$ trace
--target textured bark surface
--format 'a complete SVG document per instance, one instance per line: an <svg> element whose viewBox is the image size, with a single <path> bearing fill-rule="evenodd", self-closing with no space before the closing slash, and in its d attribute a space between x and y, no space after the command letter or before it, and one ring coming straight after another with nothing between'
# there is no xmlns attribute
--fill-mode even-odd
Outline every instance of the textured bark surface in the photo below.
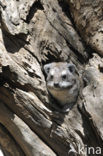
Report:
<svg viewBox="0 0 103 156"><path fill-rule="evenodd" d="M72 13L72 17L75 23L77 28L83 39L86 43L90 45L90 47L91 47L101 55L103 56L103 43L102 45L103 39L103 9L102 11L103 1L101 0L97 0L99 1L93 0L78 0L80 1L74 0L67 0L68 3L70 8L70 12Z"/></svg>
<svg viewBox="0 0 103 156"><path fill-rule="evenodd" d="M70 156L74 155L87 156L86 147L92 147L96 150L94 152L90 153L90 155L97 155L96 147L102 147L99 156L103 154L102 148L103 140L103 124L102 120L103 110L103 60L102 56L103 52L102 37L103 39L103 30L102 8L103 4L102 0L94 1L96 0L64 0L66 1L58 0L47 0L49 1L41 0L8 0L10 1L0 0L0 77L0 152L4 153L5 156L48 156ZM54 62L56 61L64 61L71 62L76 65L81 82L81 87L79 96L77 101L73 108L67 113L61 113L56 105L56 101L51 98L47 90L45 76L43 69L43 66L47 63ZM79 146L85 150L83 151L78 151Z"/></svg>

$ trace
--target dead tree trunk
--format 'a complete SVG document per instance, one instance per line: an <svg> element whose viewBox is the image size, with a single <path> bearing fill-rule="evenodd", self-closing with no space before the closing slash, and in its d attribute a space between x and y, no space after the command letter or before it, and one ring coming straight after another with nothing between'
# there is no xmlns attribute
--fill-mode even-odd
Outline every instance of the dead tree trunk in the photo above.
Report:
<svg viewBox="0 0 103 156"><path fill-rule="evenodd" d="M103 136L103 124L102 120L103 110L103 46L103 2L102 0L95 1L95 0L51 0L45 1L47 0L8 0L10 1L0 0L0 69L0 146L1 152L5 154L5 156L57 156L67 156L78 155L82 156L102 154ZM56 105L55 100L52 101L46 87L45 75L43 69L43 65L51 62L55 62L58 61L64 61L71 62L76 65L82 84L77 102L69 113L62 113L52 108L51 104Z"/></svg>

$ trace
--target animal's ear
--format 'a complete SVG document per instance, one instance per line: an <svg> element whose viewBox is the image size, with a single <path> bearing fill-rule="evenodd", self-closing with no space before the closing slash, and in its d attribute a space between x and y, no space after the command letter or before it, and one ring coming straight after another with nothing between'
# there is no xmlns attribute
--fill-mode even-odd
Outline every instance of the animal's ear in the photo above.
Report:
<svg viewBox="0 0 103 156"><path fill-rule="evenodd" d="M68 64L68 68L71 73L75 73L76 69L75 65L73 64Z"/></svg>
<svg viewBox="0 0 103 156"><path fill-rule="evenodd" d="M50 70L51 66L51 63L44 65L44 70L46 74L48 74Z"/></svg>

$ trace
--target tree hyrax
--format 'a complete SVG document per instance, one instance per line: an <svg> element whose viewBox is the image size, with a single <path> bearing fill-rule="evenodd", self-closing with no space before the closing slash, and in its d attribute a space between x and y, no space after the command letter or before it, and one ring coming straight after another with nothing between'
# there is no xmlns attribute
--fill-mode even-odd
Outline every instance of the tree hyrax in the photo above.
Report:
<svg viewBox="0 0 103 156"><path fill-rule="evenodd" d="M70 109L69 106L74 103L76 102L79 90L79 82L78 77L75 70L75 65L65 62L57 62L59 63L53 62L55 63L51 63L44 65L44 70L47 75L47 88L50 93L58 102L62 107L69 110Z"/></svg>

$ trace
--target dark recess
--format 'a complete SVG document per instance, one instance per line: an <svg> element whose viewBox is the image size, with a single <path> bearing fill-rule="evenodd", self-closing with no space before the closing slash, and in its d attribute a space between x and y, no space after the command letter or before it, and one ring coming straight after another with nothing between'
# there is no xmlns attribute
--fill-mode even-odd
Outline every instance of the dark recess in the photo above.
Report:
<svg viewBox="0 0 103 156"><path fill-rule="evenodd" d="M27 23L29 24L34 15L38 9L40 10L44 10L44 9L42 5L39 0L38 1L34 3L32 7L30 9L29 13L27 17L26 22Z"/></svg>

